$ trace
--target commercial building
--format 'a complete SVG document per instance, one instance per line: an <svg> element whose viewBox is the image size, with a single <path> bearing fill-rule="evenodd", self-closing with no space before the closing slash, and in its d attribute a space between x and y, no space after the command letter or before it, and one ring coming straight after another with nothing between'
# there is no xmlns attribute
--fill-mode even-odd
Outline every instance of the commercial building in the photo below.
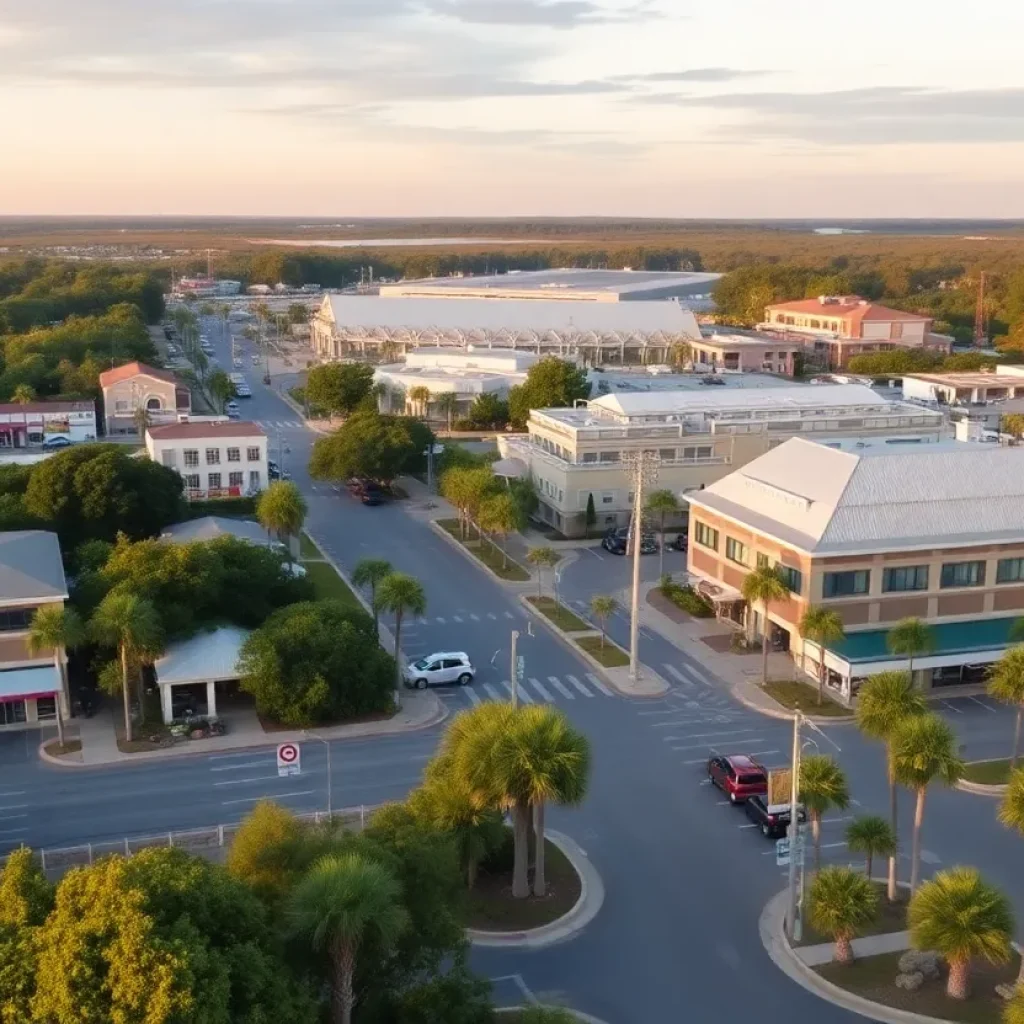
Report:
<svg viewBox="0 0 1024 1024"><path fill-rule="evenodd" d="M844 369L852 356L903 349L927 349L948 352L952 350L953 338L933 332L933 319L882 306L855 295L843 296L820 296L816 298L773 304L766 307L765 320L757 328L785 341L800 341L808 352L829 369Z"/></svg>
<svg viewBox="0 0 1024 1024"><path fill-rule="evenodd" d="M715 334L690 342L692 366L697 371L705 370L773 373L787 377L794 377L797 357L803 350L803 344L734 334Z"/></svg>
<svg viewBox="0 0 1024 1024"><path fill-rule="evenodd" d="M675 345L701 337L693 312L673 300L613 303L573 299L491 299L469 298L448 302L433 299L329 294L311 319L311 344L318 357L329 360L351 357L394 363L401 354L422 347L504 349L579 358L592 364L666 363Z"/></svg>
<svg viewBox="0 0 1024 1024"><path fill-rule="evenodd" d="M903 376L903 393L906 398L944 405L982 405L1024 397L1024 366L1006 365L997 365L994 371L979 372L923 373L907 374Z"/></svg>
<svg viewBox="0 0 1024 1024"><path fill-rule="evenodd" d="M247 496L258 493L268 484L268 445L266 433L256 423L241 421L220 421L216 422L188 422L148 428L146 432L146 450L153 461L177 471L184 481L187 498L194 499Z"/></svg>
<svg viewBox="0 0 1024 1024"><path fill-rule="evenodd" d="M915 684L925 688L983 681L986 666L1000 657L1010 642L1013 625L1024 612L1024 449L974 445L899 446L856 453L841 452L795 437L691 497L689 570L726 616L741 622L748 613L755 636L769 629L775 648L787 650L814 677L823 656L830 683L848 697L865 677L883 671L908 669L907 658L889 654L886 635L901 618L921 618L932 628L933 647L914 659ZM748 612L740 595L744 576L759 564L778 565L791 594L787 599ZM800 635L799 622L810 606L834 609L843 621L846 639L820 647Z"/></svg>
<svg viewBox="0 0 1024 1024"><path fill-rule="evenodd" d="M640 450L656 453L659 463L656 487L673 490L684 505L694 494L797 434L839 444L843 438L880 438L895 442L918 443L937 441L945 434L941 413L911 404L887 401L863 385L793 385L762 388L740 386L754 375L737 374L726 379L738 386L695 386L689 390L610 393L576 409L533 409L527 424L528 434L498 438L502 458L517 459L536 484L539 497L538 516L568 536L584 535L589 496L593 495L598 528L627 523L631 511L632 491L625 457Z"/></svg>
<svg viewBox="0 0 1024 1024"><path fill-rule="evenodd" d="M195 298L212 297L228 297L238 295L241 291L241 281L226 279L216 279L209 277L182 277L175 282L173 290L174 294L180 296L190 296Z"/></svg>
<svg viewBox="0 0 1024 1024"><path fill-rule="evenodd" d="M470 298L540 300L567 300L611 303L675 298L687 300L707 296L721 275L709 273L560 268L534 271L511 271L501 274L424 279L381 285L379 291L380 296L461 299Z"/></svg>
<svg viewBox="0 0 1024 1024"><path fill-rule="evenodd" d="M525 381L529 368L543 357L532 353L495 349L457 351L448 349L426 348L409 352L404 363L381 366L375 372L375 381L384 385L385 391L380 400L381 411L424 416L428 418L446 418L449 410L440 408L437 402L439 396L449 394L456 395L456 406L450 411L453 418L464 416L477 397L485 393L506 399L510 388ZM418 401L410 397L415 388L427 388L431 397L426 401Z"/></svg>
<svg viewBox="0 0 1024 1024"><path fill-rule="evenodd" d="M0 532L0 732L55 722L58 713L64 719L69 717L65 652L48 650L30 652L28 642L31 623L37 609L50 605L62 606L69 596L57 535L46 530Z"/></svg>
<svg viewBox="0 0 1024 1024"><path fill-rule="evenodd" d="M46 442L61 438L74 442L95 440L97 434L95 403L91 401L77 401L45 401L25 403L0 404L0 449L22 449L42 446Z"/></svg>
<svg viewBox="0 0 1024 1024"><path fill-rule="evenodd" d="M148 422L154 424L173 422L181 414L188 414L191 410L191 393L172 373L135 361L101 373L99 379L103 400L105 431L108 436L122 434L137 434L139 430L140 411L144 411Z"/></svg>

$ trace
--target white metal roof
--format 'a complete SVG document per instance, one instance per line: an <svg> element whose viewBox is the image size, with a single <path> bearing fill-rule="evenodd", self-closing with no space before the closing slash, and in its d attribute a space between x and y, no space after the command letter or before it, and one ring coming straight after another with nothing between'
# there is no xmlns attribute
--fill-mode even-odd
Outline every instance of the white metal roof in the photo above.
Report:
<svg viewBox="0 0 1024 1024"><path fill-rule="evenodd" d="M154 667L159 685L171 685L232 680L240 677L239 660L242 647L249 635L249 630L228 626L219 628L209 633L201 633L186 640L171 644L163 656L156 661Z"/></svg>
<svg viewBox="0 0 1024 1024"><path fill-rule="evenodd" d="M693 505L710 508L808 552L830 554L982 544L1024 539L1024 449L967 444L956 450L945 445L901 446L886 450L877 448L858 453L837 451L801 438L793 438L690 498Z"/></svg>
<svg viewBox="0 0 1024 1024"><path fill-rule="evenodd" d="M69 597L57 534L41 530L0 532L0 604L53 600Z"/></svg>

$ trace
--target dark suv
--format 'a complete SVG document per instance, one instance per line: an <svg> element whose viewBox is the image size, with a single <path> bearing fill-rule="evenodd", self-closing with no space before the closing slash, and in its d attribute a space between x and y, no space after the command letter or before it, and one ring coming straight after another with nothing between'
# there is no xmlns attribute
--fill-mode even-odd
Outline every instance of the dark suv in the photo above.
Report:
<svg viewBox="0 0 1024 1024"><path fill-rule="evenodd" d="M364 505L373 506L381 504L385 497L384 492L380 485L372 480L364 478L353 478L348 481L347 486L351 494L360 499Z"/></svg>
<svg viewBox="0 0 1024 1024"><path fill-rule="evenodd" d="M607 531L602 541L602 547L613 554L623 555L627 553L629 533L629 528L624 526L613 528ZM640 543L640 554L652 554L657 552L657 545L653 535L645 532L641 534Z"/></svg>
<svg viewBox="0 0 1024 1024"><path fill-rule="evenodd" d="M767 794L756 794L747 798L745 802L745 811L749 819L760 828L761 834L767 838L780 838L787 835L791 817L791 809L789 803L768 805ZM806 821L806 812L801 805L798 809L798 820L801 824Z"/></svg>

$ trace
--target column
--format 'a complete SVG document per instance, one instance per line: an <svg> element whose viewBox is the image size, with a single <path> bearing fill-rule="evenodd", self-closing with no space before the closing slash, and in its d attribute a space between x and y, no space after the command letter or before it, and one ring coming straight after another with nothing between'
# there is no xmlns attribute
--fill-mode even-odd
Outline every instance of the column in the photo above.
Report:
<svg viewBox="0 0 1024 1024"><path fill-rule="evenodd" d="M206 683L207 707L207 715L210 717L216 716L217 712L216 707L216 700L215 683L211 681Z"/></svg>
<svg viewBox="0 0 1024 1024"><path fill-rule="evenodd" d="M173 714L172 697L173 689L171 685L160 686L161 705L163 720L165 725L169 725L173 720Z"/></svg>

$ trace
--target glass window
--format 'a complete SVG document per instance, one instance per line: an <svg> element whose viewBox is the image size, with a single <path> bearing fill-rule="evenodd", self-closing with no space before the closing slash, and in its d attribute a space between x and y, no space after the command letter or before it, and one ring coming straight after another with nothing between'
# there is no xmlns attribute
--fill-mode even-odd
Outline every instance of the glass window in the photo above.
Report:
<svg viewBox="0 0 1024 1024"><path fill-rule="evenodd" d="M227 448L227 462L241 462L240 450L239 448Z"/></svg>
<svg viewBox="0 0 1024 1024"><path fill-rule="evenodd" d="M261 486L260 475L258 471L250 471L249 478L249 487L254 490L259 490Z"/></svg>
<svg viewBox="0 0 1024 1024"><path fill-rule="evenodd" d="M582 455L582 463L586 464L589 463L596 463L598 459L598 453L594 452L584 452Z"/></svg>
<svg viewBox="0 0 1024 1024"><path fill-rule="evenodd" d="M726 542L726 557L730 560L744 566L749 565L749 550L746 545L731 537L727 537Z"/></svg>
<svg viewBox="0 0 1024 1024"><path fill-rule="evenodd" d="M928 590L928 565L915 566L894 568L888 568L883 571L883 581L882 588L883 592L898 592Z"/></svg>
<svg viewBox="0 0 1024 1024"><path fill-rule="evenodd" d="M56 699L53 695L36 698L37 717L39 721L48 720L52 720L56 718Z"/></svg>
<svg viewBox="0 0 1024 1024"><path fill-rule="evenodd" d="M756 566L759 568L763 568L768 566L770 561L768 555L763 553L758 553L756 557Z"/></svg>
<svg viewBox="0 0 1024 1024"><path fill-rule="evenodd" d="M997 572L996 583L1018 582L1024 579L1024 558L1014 558L1010 559L1000 559L997 565Z"/></svg>
<svg viewBox="0 0 1024 1024"><path fill-rule="evenodd" d="M710 527L703 522L697 521L695 527L695 541L700 545L717 551L718 547L719 537L718 531Z"/></svg>
<svg viewBox="0 0 1024 1024"><path fill-rule="evenodd" d="M216 490L221 488L221 473L211 473L208 477L208 488L211 490Z"/></svg>
<svg viewBox="0 0 1024 1024"><path fill-rule="evenodd" d="M964 562L943 564L941 572L940 587L945 588L970 587L983 586L985 582L985 561L968 561Z"/></svg>
<svg viewBox="0 0 1024 1024"><path fill-rule="evenodd" d="M825 573L823 580L823 597L828 598L864 594L868 592L870 583L870 572L866 570Z"/></svg>
<svg viewBox="0 0 1024 1024"><path fill-rule="evenodd" d="M25 630L29 628L34 614L34 609L9 609L0 611L0 631L4 632Z"/></svg>
<svg viewBox="0 0 1024 1024"><path fill-rule="evenodd" d="M247 460L251 462L260 460L260 449L257 447L249 447L247 450Z"/></svg>
<svg viewBox="0 0 1024 1024"><path fill-rule="evenodd" d="M603 451L599 453L599 461L602 463L618 463L621 459L621 453L618 451Z"/></svg>
<svg viewBox="0 0 1024 1024"><path fill-rule="evenodd" d="M666 449L660 449L659 454L660 458L665 461L674 461L676 457L676 449L672 448L668 448Z"/></svg>
<svg viewBox="0 0 1024 1024"><path fill-rule="evenodd" d="M26 706L24 700L14 700L10 701L0 702L0 725L7 725L20 724L26 722Z"/></svg>
<svg viewBox="0 0 1024 1024"><path fill-rule="evenodd" d="M199 463L199 455L198 450L190 450L186 449L183 453L184 459L184 464L186 468L198 467Z"/></svg>
<svg viewBox="0 0 1024 1024"><path fill-rule="evenodd" d="M205 451L205 460L207 465L220 465L220 448L207 448Z"/></svg>
<svg viewBox="0 0 1024 1024"><path fill-rule="evenodd" d="M187 488L191 490L198 490L200 486L199 474L189 474L185 476L185 483Z"/></svg>
<svg viewBox="0 0 1024 1024"><path fill-rule="evenodd" d="M231 472L229 475L229 486L233 488L235 487L242 488L244 477L244 473L240 472Z"/></svg>
<svg viewBox="0 0 1024 1024"><path fill-rule="evenodd" d="M802 585L802 575L801 571L795 568L784 565L780 563L776 563L775 568L782 581L792 593L800 594Z"/></svg>

